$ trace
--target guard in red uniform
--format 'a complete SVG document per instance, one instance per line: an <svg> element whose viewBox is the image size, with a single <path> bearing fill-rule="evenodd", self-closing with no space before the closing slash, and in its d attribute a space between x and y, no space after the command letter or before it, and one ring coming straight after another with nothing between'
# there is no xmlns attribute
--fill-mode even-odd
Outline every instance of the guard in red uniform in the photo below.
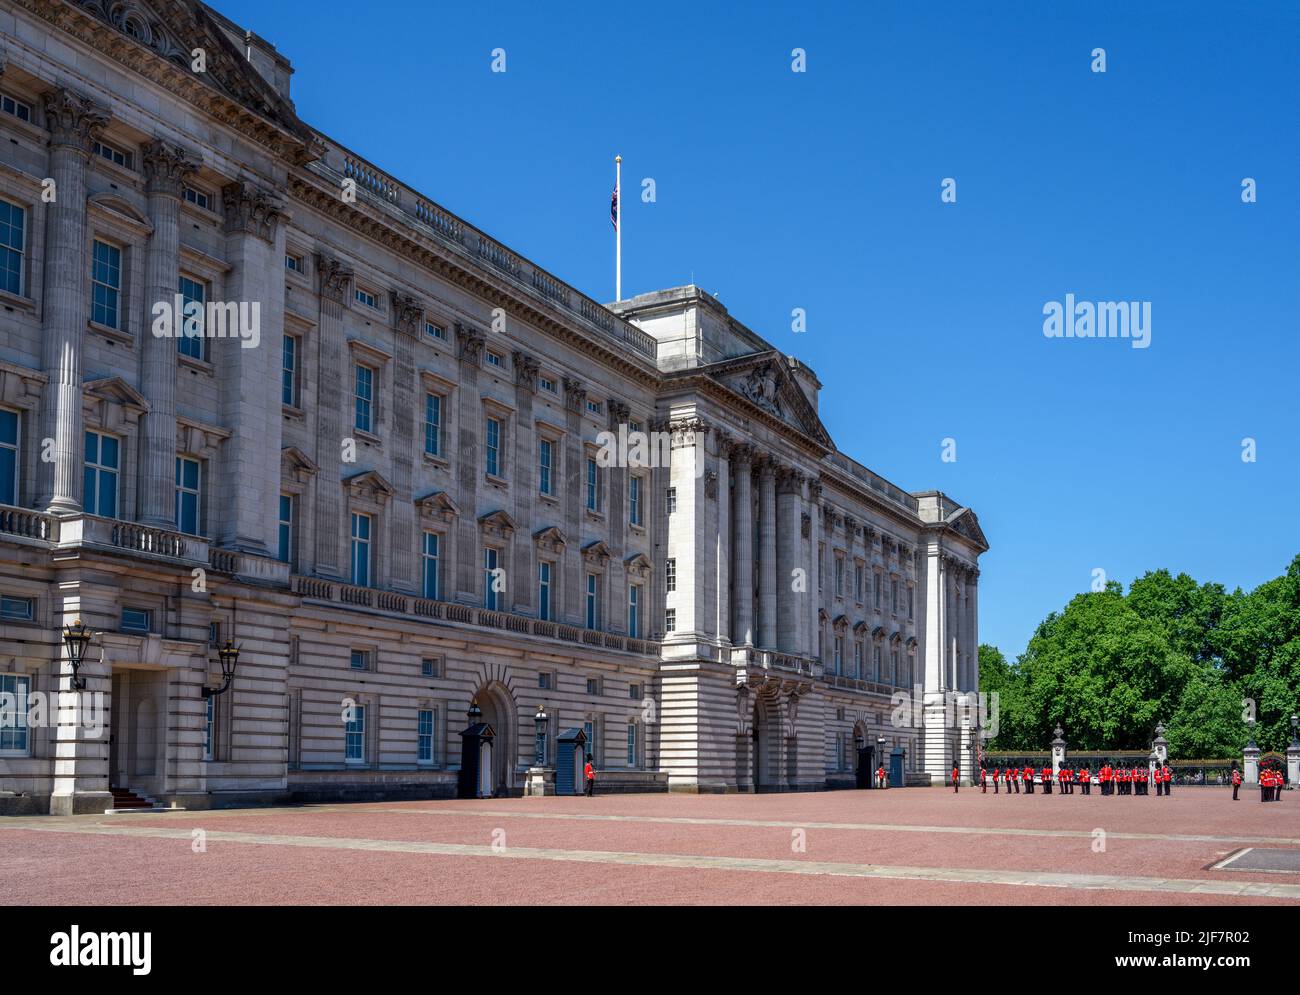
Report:
<svg viewBox="0 0 1300 995"><path fill-rule="evenodd" d="M888 787L885 769L882 764L875 772L878 788L884 788Z"/></svg>
<svg viewBox="0 0 1300 995"><path fill-rule="evenodd" d="M954 789L954 793L958 793L959 788L960 774L959 767L955 762L954 764L951 776L952 782Z"/></svg>
<svg viewBox="0 0 1300 995"><path fill-rule="evenodd" d="M1066 792L1065 787L1065 768L1063 767L1058 769L1056 776L1059 794L1063 796Z"/></svg>
<svg viewBox="0 0 1300 995"><path fill-rule="evenodd" d="M1023 771L1023 776L1026 794L1030 794L1034 793L1034 771L1030 766L1026 766Z"/></svg>
<svg viewBox="0 0 1300 995"><path fill-rule="evenodd" d="M1173 773L1171 769L1166 762L1161 768L1162 774L1162 778L1164 785L1164 793L1167 798L1171 790Z"/></svg>
<svg viewBox="0 0 1300 995"><path fill-rule="evenodd" d="M1012 783L1014 784L1016 794L1020 793L1022 773L1018 767L1011 772Z"/></svg>
<svg viewBox="0 0 1300 995"><path fill-rule="evenodd" d="M1103 763L1099 771L1099 778L1101 793L1104 796L1109 794L1111 769L1108 764Z"/></svg>
<svg viewBox="0 0 1300 995"><path fill-rule="evenodd" d="M595 782L596 776L592 761L594 757L589 752L586 756L586 760L584 768L585 786L585 792L586 796L590 797L594 795Z"/></svg>
<svg viewBox="0 0 1300 995"><path fill-rule="evenodd" d="M1238 795L1239 788L1241 784L1241 773L1234 761L1231 773L1232 793L1232 801L1239 800Z"/></svg>
<svg viewBox="0 0 1300 995"><path fill-rule="evenodd" d="M1081 787L1082 794L1086 795L1090 795L1091 781L1091 773L1089 768L1085 764L1085 767L1077 773L1077 780Z"/></svg>
<svg viewBox="0 0 1300 995"><path fill-rule="evenodd" d="M981 765L980 772L980 784L982 793L987 793L987 770Z"/></svg>
<svg viewBox="0 0 1300 995"><path fill-rule="evenodd" d="M1052 772L1050 767L1043 767L1041 781L1043 786L1044 794L1052 794Z"/></svg>

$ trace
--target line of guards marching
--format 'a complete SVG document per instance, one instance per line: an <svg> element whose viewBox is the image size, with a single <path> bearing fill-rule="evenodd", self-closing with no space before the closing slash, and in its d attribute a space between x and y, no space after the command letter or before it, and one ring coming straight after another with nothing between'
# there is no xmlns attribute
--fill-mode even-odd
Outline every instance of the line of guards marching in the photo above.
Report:
<svg viewBox="0 0 1300 995"><path fill-rule="evenodd" d="M1073 794L1077 785L1081 794L1090 796L1093 776L1089 766L1078 770L1061 767L1054 776L1051 767L1044 767L1040 772L1029 766L1022 768L987 769L981 766L979 776L982 793L987 793L990 781L997 795L1004 785L1007 794L1020 793L1022 786L1026 794L1034 794L1036 776L1040 777L1038 783L1044 794L1052 794L1052 780L1056 780L1059 794ZM1168 765L1154 767L1114 768L1107 764L1099 769L1097 776L1101 795L1149 795L1149 784L1155 782L1157 795L1169 795L1174 775Z"/></svg>

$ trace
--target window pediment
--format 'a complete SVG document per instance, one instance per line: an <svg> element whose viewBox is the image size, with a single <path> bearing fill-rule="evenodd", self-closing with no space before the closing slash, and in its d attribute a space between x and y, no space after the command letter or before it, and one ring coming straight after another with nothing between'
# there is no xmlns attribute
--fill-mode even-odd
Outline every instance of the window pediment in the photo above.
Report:
<svg viewBox="0 0 1300 995"><path fill-rule="evenodd" d="M562 552L566 545L566 540L560 529L554 526L549 526L536 531L533 535L534 541L538 548L557 553Z"/></svg>
<svg viewBox="0 0 1300 995"><path fill-rule="evenodd" d="M588 562L593 562L603 566L607 564L610 558L610 551L604 542L600 540L596 540L583 547L582 552L583 559Z"/></svg>
<svg viewBox="0 0 1300 995"><path fill-rule="evenodd" d="M652 568L652 564L649 558L644 554L639 552L631 555L624 560L624 566L627 572L631 575L643 578L649 575Z"/></svg>
<svg viewBox="0 0 1300 995"><path fill-rule="evenodd" d="M318 465L300 449L294 446L282 447L281 465L282 469L282 475L286 475L300 482L305 482L308 477L315 475L318 470Z"/></svg>
<svg viewBox="0 0 1300 995"><path fill-rule="evenodd" d="M511 535L515 530L516 526L512 518L503 510L497 510L484 514L477 519L481 531L488 535L504 537Z"/></svg>
<svg viewBox="0 0 1300 995"><path fill-rule="evenodd" d="M371 470L360 473L346 479L344 483L351 496L383 505L396 493L391 485L379 472Z"/></svg>
<svg viewBox="0 0 1300 995"><path fill-rule="evenodd" d="M456 504L445 491L434 491L415 501L416 505L422 519L431 519L449 522L459 515L459 510Z"/></svg>

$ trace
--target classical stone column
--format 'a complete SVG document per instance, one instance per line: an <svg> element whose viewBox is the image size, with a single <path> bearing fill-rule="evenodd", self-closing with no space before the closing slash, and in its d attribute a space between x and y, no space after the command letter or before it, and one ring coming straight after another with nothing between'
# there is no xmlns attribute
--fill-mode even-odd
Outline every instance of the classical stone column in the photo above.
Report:
<svg viewBox="0 0 1300 995"><path fill-rule="evenodd" d="M759 618L758 622L759 644L764 649L777 649L776 626L777 577L776 558L776 498L775 485L776 463L769 458L764 458L759 465Z"/></svg>
<svg viewBox="0 0 1300 995"><path fill-rule="evenodd" d="M319 386L315 408L316 426L316 456L319 466L316 483L315 518L315 569L321 576L342 578L344 539L348 532L341 513L342 441L349 433L345 419L345 401L349 392L345 390L346 350L342 318L344 302L352 284L353 273L337 260L319 253L316 257L320 304L317 332L317 366Z"/></svg>
<svg viewBox="0 0 1300 995"><path fill-rule="evenodd" d="M804 648L806 657L816 659L818 652L818 638L821 626L819 611L822 606L819 585L821 530L821 500L823 485L818 478L809 481L808 502L803 513L807 518L807 551L804 563L807 574L807 592L804 596L806 607L804 614ZM801 517L801 535L803 526Z"/></svg>
<svg viewBox="0 0 1300 995"><path fill-rule="evenodd" d="M238 306L240 334L215 335L209 327L209 350L216 373L222 425L238 426L238 431L222 444L213 505L220 510L215 533L219 545L265 556L274 554L277 542L282 422L280 392L284 296L282 204L275 195L245 180L227 184L222 190L225 238L224 258L231 267L225 281L226 304Z"/></svg>
<svg viewBox="0 0 1300 995"><path fill-rule="evenodd" d="M754 595L753 584L753 534L752 471L753 449L746 445L738 445L731 451L734 485L733 517L733 542L732 602L733 612L732 643L736 646L753 646L755 642L753 612Z"/></svg>
<svg viewBox="0 0 1300 995"><path fill-rule="evenodd" d="M515 351L511 357L515 384L514 448L515 453L512 488L519 528L514 533L514 570L519 575L517 583L507 586L507 595L517 611L534 613L541 608L535 601L538 584L536 548L532 537L534 516L538 513L543 520L549 517L540 501L539 439L535 426L533 409L540 366L537 359L521 351ZM555 608L560 579L552 573L551 604L553 617L558 618ZM552 455L552 490L557 492L556 478L559 453L556 445ZM558 563L552 570L558 572Z"/></svg>
<svg viewBox="0 0 1300 995"><path fill-rule="evenodd" d="M109 119L107 113L82 95L60 88L44 95L45 124L50 131L49 175L54 181L55 200L46 206L46 233L42 311L42 367L48 379L41 392L39 445L44 449L46 439L53 440L52 460L37 461L37 507L53 514L70 515L81 511L83 442L81 352L84 331L89 317L88 302L89 270L86 253L86 170L93 143Z"/></svg>
<svg viewBox="0 0 1300 995"><path fill-rule="evenodd" d="M777 519L779 523L776 554L776 637L775 648L783 652L798 655L801 649L800 628L800 602L806 597L807 581L805 576L801 591L794 591L795 570L800 567L803 476L796 470L784 467L777 477Z"/></svg>
<svg viewBox="0 0 1300 995"><path fill-rule="evenodd" d="M731 563L731 455L734 444L727 434L720 431L717 436L718 472L718 529L716 551L715 581L717 586L716 637L721 645L725 646L731 641L731 608L730 585Z"/></svg>
<svg viewBox="0 0 1300 995"><path fill-rule="evenodd" d="M416 538L416 517L414 501L414 464L422 447L422 440L417 443L416 414L423 411L422 398L417 401L417 375L415 353L423 323L423 307L416 298L391 290L390 294L395 335L392 392L392 422L395 445L390 470L394 495L388 506L390 565L390 585L397 590L422 593L416 567L422 542Z"/></svg>
<svg viewBox="0 0 1300 995"><path fill-rule="evenodd" d="M152 328L154 306L161 301L171 306L178 289L180 261L180 201L185 180L199 165L185 150L156 139L144 148L142 158L146 177L149 214L153 229L145 255L145 277L141 342L141 389L151 407L143 420L143 441L140 456L139 520L146 525L175 528L175 488L177 339L154 334ZM182 316L174 314L172 334L177 334Z"/></svg>
<svg viewBox="0 0 1300 995"><path fill-rule="evenodd" d="M581 527L585 506L585 457L582 434L582 420L587 396L585 385L575 379L565 378L563 384L565 400L565 419L566 433L563 441L564 491L564 530L568 539L563 555L564 566L562 573L564 619L580 627L585 621L584 563L581 552Z"/></svg>

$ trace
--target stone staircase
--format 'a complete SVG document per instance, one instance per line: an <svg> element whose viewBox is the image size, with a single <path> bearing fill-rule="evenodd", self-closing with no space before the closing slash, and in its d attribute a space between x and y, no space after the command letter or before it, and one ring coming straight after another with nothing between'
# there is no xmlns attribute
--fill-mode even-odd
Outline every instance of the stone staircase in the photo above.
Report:
<svg viewBox="0 0 1300 995"><path fill-rule="evenodd" d="M158 805L154 799L139 795L128 789L115 787L109 787L113 798L113 807L107 812L142 811L162 810L163 807Z"/></svg>

